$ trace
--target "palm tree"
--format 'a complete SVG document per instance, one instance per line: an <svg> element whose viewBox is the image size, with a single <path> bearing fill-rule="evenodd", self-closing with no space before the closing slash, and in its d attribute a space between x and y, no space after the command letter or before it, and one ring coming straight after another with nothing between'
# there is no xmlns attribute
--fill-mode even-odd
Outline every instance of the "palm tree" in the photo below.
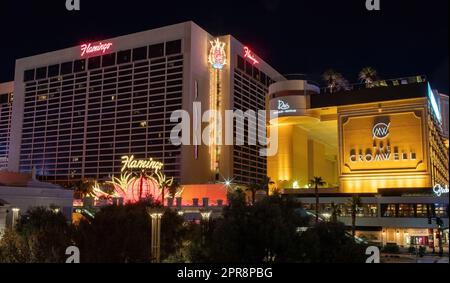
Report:
<svg viewBox="0 0 450 283"><path fill-rule="evenodd" d="M77 196L81 199L90 196L93 191L93 182L87 179L83 180L81 180L77 182L72 185L72 188L74 188L75 194Z"/></svg>
<svg viewBox="0 0 450 283"><path fill-rule="evenodd" d="M341 214L341 211L339 205L336 205L333 201L331 204L331 220L333 223L337 223L338 222L338 218Z"/></svg>
<svg viewBox="0 0 450 283"><path fill-rule="evenodd" d="M351 199L348 200L348 207L349 205L351 210L352 224L352 234L353 238L355 237L356 223L356 217L358 210L362 205L362 203L361 198L357 195L353 195Z"/></svg>
<svg viewBox="0 0 450 283"><path fill-rule="evenodd" d="M158 180L158 184L161 190L162 207L163 205L164 207L165 191L165 190L171 187L174 181L174 179L173 178L169 179L167 179L167 177L161 173L157 172Z"/></svg>
<svg viewBox="0 0 450 283"><path fill-rule="evenodd" d="M168 192L170 199L172 207L173 206L173 202L180 188L180 183L179 185L178 181L174 180L170 186L168 188Z"/></svg>
<svg viewBox="0 0 450 283"><path fill-rule="evenodd" d="M319 186L323 186L327 183L321 178L323 177L318 177L314 176L313 179L310 180L310 184L312 187L313 185L315 189L316 207L315 206L316 213L316 217L315 219L317 225L319 218L319 197L318 188Z"/></svg>
<svg viewBox="0 0 450 283"><path fill-rule="evenodd" d="M366 84L366 87L370 88L374 86L374 83L377 79L377 71L371 67L365 67L360 71L359 76L360 81Z"/></svg>
<svg viewBox="0 0 450 283"><path fill-rule="evenodd" d="M268 196L269 194L269 189L270 185L276 184L271 180L271 178L267 176L265 176L261 181L259 185L261 190L263 190L265 191Z"/></svg>
<svg viewBox="0 0 450 283"><path fill-rule="evenodd" d="M349 85L348 81L344 78L342 74L335 71L331 69L328 70L323 73L322 78L330 89L331 93L333 93L333 90L336 89L336 91L343 90L347 90L349 89Z"/></svg>
<svg viewBox="0 0 450 283"><path fill-rule="evenodd" d="M246 191L250 191L251 193L252 201L252 205L254 205L256 200L256 193L257 191L262 190L261 185L256 183L251 183L246 189Z"/></svg>

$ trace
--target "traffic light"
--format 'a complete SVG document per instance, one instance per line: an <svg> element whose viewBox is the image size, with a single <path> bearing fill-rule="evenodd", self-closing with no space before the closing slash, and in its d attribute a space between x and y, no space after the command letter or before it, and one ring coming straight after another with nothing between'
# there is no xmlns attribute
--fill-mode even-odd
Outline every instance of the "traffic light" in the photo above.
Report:
<svg viewBox="0 0 450 283"><path fill-rule="evenodd" d="M428 224L431 225L432 223L432 218L430 215L428 218Z"/></svg>

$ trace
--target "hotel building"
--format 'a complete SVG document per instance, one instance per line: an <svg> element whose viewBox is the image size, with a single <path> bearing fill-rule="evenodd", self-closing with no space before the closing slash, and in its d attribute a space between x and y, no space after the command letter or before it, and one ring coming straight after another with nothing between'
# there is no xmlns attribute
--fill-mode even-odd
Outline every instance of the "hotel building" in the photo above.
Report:
<svg viewBox="0 0 450 283"><path fill-rule="evenodd" d="M256 110L265 109L265 100L268 88L281 75L249 49L230 35L214 37L191 21L170 26L91 43L84 43L74 47L16 60L14 89L15 97L13 107L14 118L12 122L8 169L15 172L31 172L35 167L38 178L48 182L65 183L85 179L108 180L121 174L121 157L134 155L135 159L153 159L164 163L164 174L175 177L182 184L206 184L233 178L235 183L248 183L258 181L267 174L266 158L259 156L259 146L245 146L199 145L174 145L170 139L170 132L177 123L170 121L172 113L178 110L187 110L193 120L193 102L201 102L202 112L209 110ZM215 138L220 131L216 120L212 131ZM198 125L198 121L191 121L191 125ZM205 129L207 125L203 123L200 128ZM193 144L198 136L191 138ZM2 108L10 105L2 103Z"/></svg>
<svg viewBox="0 0 450 283"><path fill-rule="evenodd" d="M326 184L319 190L320 202L319 211L322 217L331 215L332 203L338 206L341 221L351 226L351 213L348 203L355 193L362 198L362 204L357 213L357 234L371 241L382 244L396 243L402 246L421 245L437 246L438 221L443 220L441 228L445 230L444 241L448 246L448 148L445 144L445 122L448 126L448 114L441 113L444 107L439 107L439 98L423 76L392 80L380 81L370 85L356 85L345 91L321 89L306 81L300 80L279 81L271 85L269 91L270 109L278 112L278 118L271 120L271 130L276 126L279 137L278 155L268 158L268 174L286 194L295 196L310 211L315 212L315 195L310 180L317 176L322 177Z"/></svg>
<svg viewBox="0 0 450 283"><path fill-rule="evenodd" d="M5 169L8 165L8 156L10 140L11 120L12 110L13 96L13 92L14 82L8 82L6 83L1 83L0 86L0 170Z"/></svg>

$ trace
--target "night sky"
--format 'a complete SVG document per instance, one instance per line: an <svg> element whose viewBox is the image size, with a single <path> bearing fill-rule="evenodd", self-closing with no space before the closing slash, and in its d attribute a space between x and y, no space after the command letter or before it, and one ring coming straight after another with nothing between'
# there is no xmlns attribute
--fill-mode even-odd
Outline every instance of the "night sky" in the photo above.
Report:
<svg viewBox="0 0 450 283"><path fill-rule="evenodd" d="M68 12L65 8L65 0L40 1L0 0L1 51L0 56L0 81L13 80L15 59L73 46L86 41L94 41L160 27L185 21L192 20L214 35L232 34L280 72L284 74L302 73L319 82L321 74L327 69L332 68L342 73L350 82L357 83L357 74L362 67L373 66L382 78L386 79L421 74L427 75L434 87L448 94L449 58L449 0L381 0L381 11L366 11L365 0L305 0L222 0L146 1L126 0L115 1L99 0L81 0L81 11Z"/></svg>

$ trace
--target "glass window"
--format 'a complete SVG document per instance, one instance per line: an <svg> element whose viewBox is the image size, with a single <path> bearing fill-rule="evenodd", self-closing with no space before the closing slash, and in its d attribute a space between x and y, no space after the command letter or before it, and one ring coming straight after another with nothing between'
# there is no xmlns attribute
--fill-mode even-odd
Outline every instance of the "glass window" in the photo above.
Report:
<svg viewBox="0 0 450 283"><path fill-rule="evenodd" d="M133 61L135 61L147 59L147 46L142 47L133 49Z"/></svg>
<svg viewBox="0 0 450 283"><path fill-rule="evenodd" d="M88 68L89 70L94 69L100 68L101 61L101 57L99 56L95 57L93 57L88 59Z"/></svg>
<svg viewBox="0 0 450 283"><path fill-rule="evenodd" d="M176 40L174 41L166 42L166 55L178 54L181 53L181 40Z"/></svg>
<svg viewBox="0 0 450 283"><path fill-rule="evenodd" d="M160 57L164 56L164 44L162 43L160 44L150 45L149 48L148 53L149 51L149 58L153 58Z"/></svg>
<svg viewBox="0 0 450 283"><path fill-rule="evenodd" d="M82 59L80 60L78 60L74 61L74 72L81 72L85 70L86 66L85 67L86 63L86 60Z"/></svg>
<svg viewBox="0 0 450 283"><path fill-rule="evenodd" d="M28 70L24 71L24 82L30 81L34 80L35 74L35 70L33 69Z"/></svg>
<svg viewBox="0 0 450 283"><path fill-rule="evenodd" d="M59 74L59 67L60 67L58 63L57 65L53 65L48 67L48 76L51 77L58 76Z"/></svg>
<svg viewBox="0 0 450 283"><path fill-rule="evenodd" d="M131 60L131 50L125 50L117 53L117 64L129 63Z"/></svg>
<svg viewBox="0 0 450 283"><path fill-rule="evenodd" d="M37 68L36 71L36 80L46 78L47 76L47 67L40 67L42 68Z"/></svg>
<svg viewBox="0 0 450 283"><path fill-rule="evenodd" d="M398 216L401 217L414 217L414 209L412 204L401 204L399 205Z"/></svg>
<svg viewBox="0 0 450 283"><path fill-rule="evenodd" d="M385 217L396 217L396 205L394 204L383 204L381 205L382 211L382 216Z"/></svg>
<svg viewBox="0 0 450 283"><path fill-rule="evenodd" d="M110 53L112 54L103 55L102 58L102 67L105 67L115 65L116 61L116 53Z"/></svg>
<svg viewBox="0 0 450 283"><path fill-rule="evenodd" d="M61 64L61 75L68 74L72 73L73 71L73 62L66 62Z"/></svg>

